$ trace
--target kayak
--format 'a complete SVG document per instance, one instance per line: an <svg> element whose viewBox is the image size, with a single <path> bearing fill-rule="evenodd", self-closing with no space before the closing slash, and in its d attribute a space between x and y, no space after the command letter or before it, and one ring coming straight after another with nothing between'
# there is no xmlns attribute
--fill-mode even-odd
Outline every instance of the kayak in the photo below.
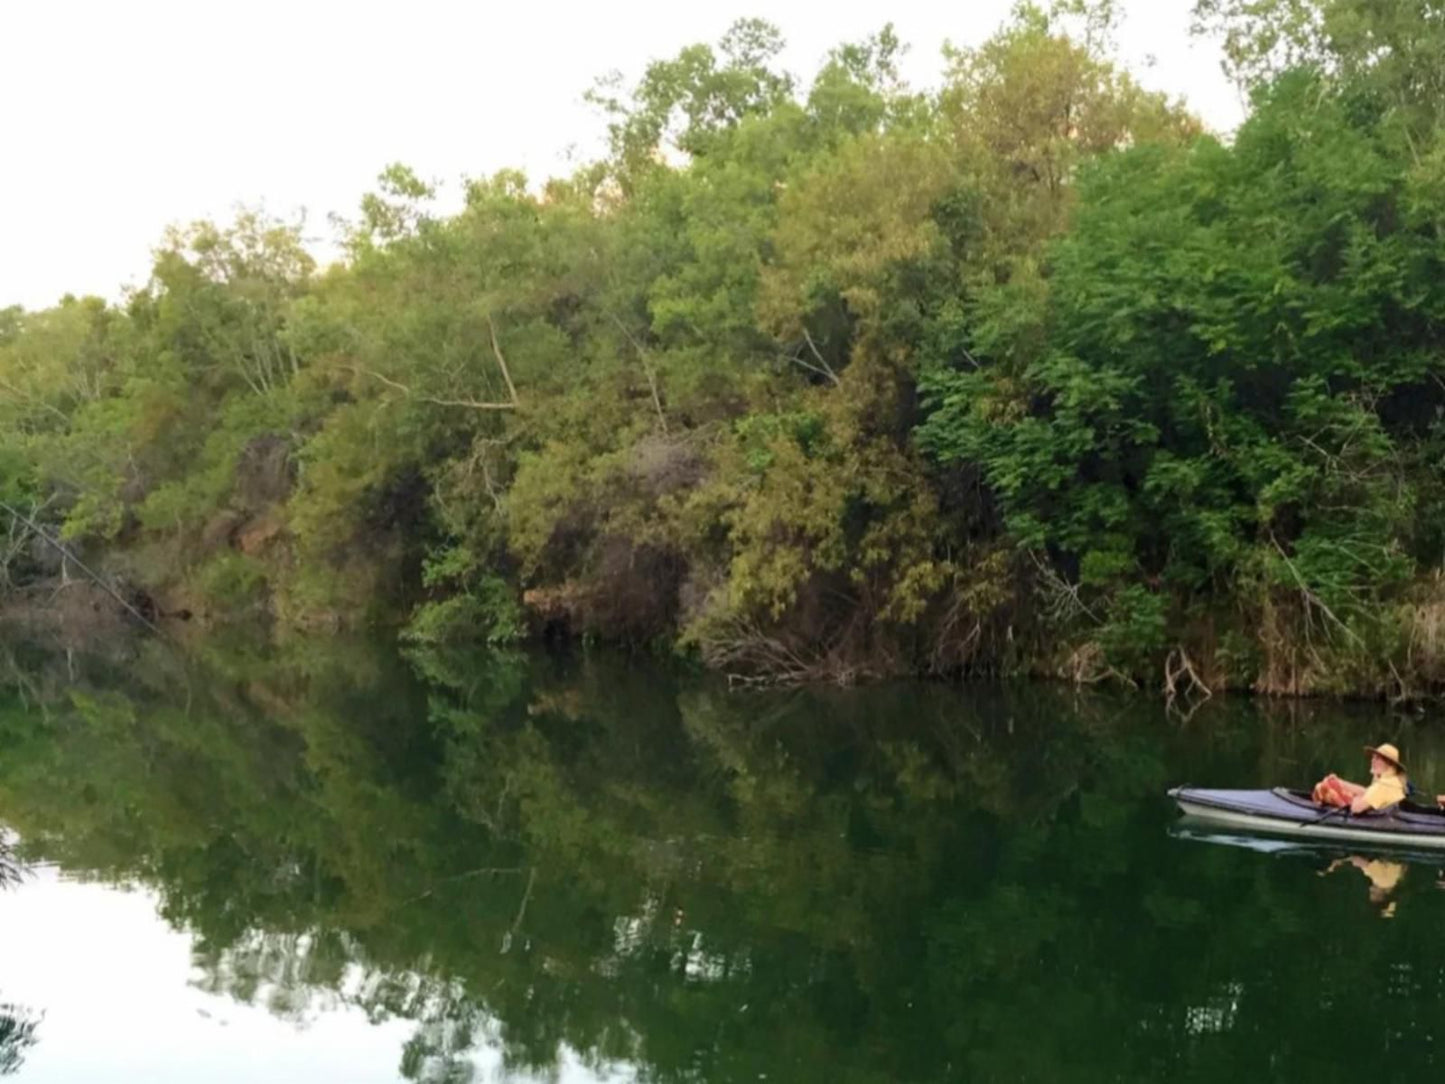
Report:
<svg viewBox="0 0 1445 1084"><path fill-rule="evenodd" d="M1177 787L1168 792L1186 816L1202 822L1272 834L1316 839L1374 843L1397 847L1445 849L1445 812L1406 801L1387 810L1356 815L1336 807L1327 807L1314 802L1308 793L1279 787L1266 790L1235 790Z"/></svg>

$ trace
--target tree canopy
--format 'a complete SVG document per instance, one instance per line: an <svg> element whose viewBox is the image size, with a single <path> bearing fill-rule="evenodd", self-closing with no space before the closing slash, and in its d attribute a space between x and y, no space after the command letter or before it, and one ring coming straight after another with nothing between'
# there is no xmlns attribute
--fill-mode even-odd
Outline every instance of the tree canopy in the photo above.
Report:
<svg viewBox="0 0 1445 1084"><path fill-rule="evenodd" d="M809 83L781 69L779 32L758 19L592 90L611 135L606 158L540 184L511 171L469 182L460 212L439 214L431 187L403 165L389 167L344 233L346 259L318 269L293 224L251 213L169 232L149 283L118 307L87 298L0 317L0 593L68 576L69 563L36 533L54 536L154 610L304 627L399 623L419 642L564 634L673 646L743 677L852 679L905 672L1027 672L1185 688L1413 695L1445 681L1441 446L1445 166L1438 56L1445 19L1434 0L1199 0L1195 14L1253 96L1253 113L1231 141L1206 132L1184 105L1145 90L1109 56L1110 3L1023 4L988 42L948 53L944 85L924 95L901 83L893 29L835 48Z"/></svg>

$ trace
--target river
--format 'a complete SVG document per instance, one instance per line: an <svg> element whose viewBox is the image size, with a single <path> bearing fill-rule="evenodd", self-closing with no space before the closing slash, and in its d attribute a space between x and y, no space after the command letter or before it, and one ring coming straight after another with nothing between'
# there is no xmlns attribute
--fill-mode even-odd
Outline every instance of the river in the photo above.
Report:
<svg viewBox="0 0 1445 1084"><path fill-rule="evenodd" d="M378 642L304 637L282 645L209 639L182 652L148 640L87 654L17 643L0 645L0 806L21 878L0 893L0 1073L30 1084L86 1082L699 1081L1205 1081L1434 1071L1445 1034L1445 894L1441 868L1345 852L1267 851L1178 835L1167 786L1305 783L1332 767L1359 778L1365 741L1395 740L1422 784L1445 783L1445 731L1429 717L1372 706L1220 700L1186 715L1145 694L1042 686L899 684L854 690L743 691L643 656L406 651Z"/></svg>

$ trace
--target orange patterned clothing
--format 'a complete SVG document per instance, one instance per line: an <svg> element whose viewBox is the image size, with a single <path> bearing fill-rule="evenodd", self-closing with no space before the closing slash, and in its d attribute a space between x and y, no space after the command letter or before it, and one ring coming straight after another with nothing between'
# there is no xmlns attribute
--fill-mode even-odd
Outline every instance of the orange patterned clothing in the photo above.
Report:
<svg viewBox="0 0 1445 1084"><path fill-rule="evenodd" d="M1357 794L1364 790L1357 785L1348 783L1331 773L1313 788L1312 797L1316 803L1339 807L1349 806Z"/></svg>
<svg viewBox="0 0 1445 1084"><path fill-rule="evenodd" d="M1344 781L1334 774L1329 775L1314 788L1313 799L1318 803L1335 806L1349 806L1357 796L1363 796L1368 808L1375 810L1388 808L1402 801L1406 795L1406 782L1403 776L1394 772L1387 772L1374 780L1366 787Z"/></svg>

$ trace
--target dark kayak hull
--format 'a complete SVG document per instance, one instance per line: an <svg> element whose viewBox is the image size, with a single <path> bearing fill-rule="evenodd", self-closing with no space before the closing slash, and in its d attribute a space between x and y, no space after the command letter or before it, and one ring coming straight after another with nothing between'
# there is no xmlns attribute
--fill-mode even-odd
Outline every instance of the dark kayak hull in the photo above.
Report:
<svg viewBox="0 0 1445 1084"><path fill-rule="evenodd" d="M1200 822L1256 832L1325 841L1356 842L1416 849L1445 850L1445 815L1419 806L1404 805L1384 812L1353 815L1341 810L1330 810L1311 801L1308 795L1278 787L1271 790L1226 790L1180 787L1169 792L1186 816Z"/></svg>

